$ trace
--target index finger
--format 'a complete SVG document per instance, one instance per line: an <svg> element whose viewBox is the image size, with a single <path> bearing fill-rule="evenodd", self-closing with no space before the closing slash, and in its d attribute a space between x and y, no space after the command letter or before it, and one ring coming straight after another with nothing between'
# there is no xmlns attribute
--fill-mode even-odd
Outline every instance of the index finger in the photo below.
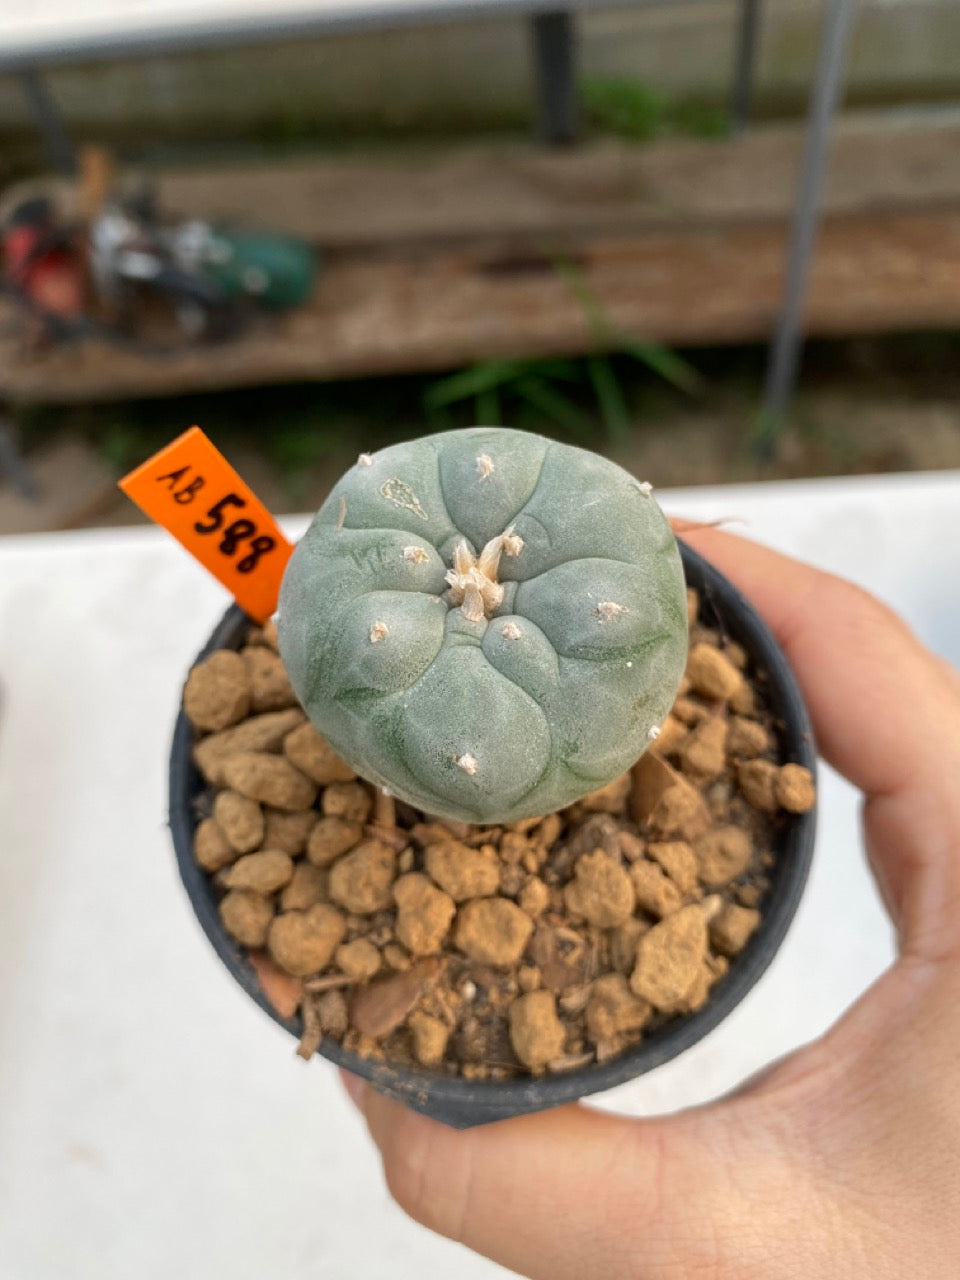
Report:
<svg viewBox="0 0 960 1280"><path fill-rule="evenodd" d="M801 684L824 757L865 793L868 841L875 872L907 946L926 938L934 948L955 935L948 913L960 910L960 786L960 683L946 665L924 648L901 619L861 588L744 539L712 529L685 530L682 536L742 590L774 632Z"/></svg>

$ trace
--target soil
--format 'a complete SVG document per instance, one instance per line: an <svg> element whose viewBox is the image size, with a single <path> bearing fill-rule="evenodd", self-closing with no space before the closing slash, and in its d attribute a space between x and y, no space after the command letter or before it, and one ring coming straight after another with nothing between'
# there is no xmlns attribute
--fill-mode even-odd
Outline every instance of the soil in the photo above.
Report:
<svg viewBox="0 0 960 1280"><path fill-rule="evenodd" d="M183 704L198 733L193 756L208 785L199 800L194 854L217 886L222 924L249 954L263 991L281 1017L303 1016L302 1056L311 1057L326 1035L360 1055L480 1080L565 1071L615 1057L663 1022L698 1010L759 925L778 831L788 814L803 812L814 804L813 778L805 768L781 759L761 673L750 671L742 648L698 620L696 594L689 592L690 660L676 703L652 746L632 771L559 813L498 827L439 821L391 798L359 779L305 720L282 669L272 625L251 629L239 655L218 652L193 669Z"/></svg>

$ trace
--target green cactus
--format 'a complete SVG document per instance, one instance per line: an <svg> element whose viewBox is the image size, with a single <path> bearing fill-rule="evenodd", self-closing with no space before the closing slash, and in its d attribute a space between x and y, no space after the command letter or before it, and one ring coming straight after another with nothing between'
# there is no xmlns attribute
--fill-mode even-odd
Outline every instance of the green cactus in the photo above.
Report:
<svg viewBox="0 0 960 1280"><path fill-rule="evenodd" d="M621 774L640 756L671 706L686 662L687 629L684 579L676 542L648 486L598 455L519 431L476 427L431 436L362 456L326 500L289 561L280 593L279 644L293 687L316 728L361 775L428 813L479 823L513 821L562 808Z"/></svg>

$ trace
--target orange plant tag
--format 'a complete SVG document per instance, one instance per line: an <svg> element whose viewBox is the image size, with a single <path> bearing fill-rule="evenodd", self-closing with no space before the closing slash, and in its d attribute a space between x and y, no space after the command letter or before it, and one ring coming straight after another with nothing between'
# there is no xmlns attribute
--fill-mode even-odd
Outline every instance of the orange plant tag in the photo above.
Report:
<svg viewBox="0 0 960 1280"><path fill-rule="evenodd" d="M231 592L240 606L257 622L265 622L276 609L282 575L293 548L268 511L201 430L194 426L121 480L118 487L151 518L167 530Z"/></svg>

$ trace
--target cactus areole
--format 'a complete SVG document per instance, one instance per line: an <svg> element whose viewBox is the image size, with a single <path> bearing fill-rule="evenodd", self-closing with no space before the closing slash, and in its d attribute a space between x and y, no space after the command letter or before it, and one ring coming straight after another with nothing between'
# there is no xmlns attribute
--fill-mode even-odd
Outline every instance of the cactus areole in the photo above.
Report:
<svg viewBox="0 0 960 1280"><path fill-rule="evenodd" d="M598 455L519 431L476 427L426 437L361 456L325 501L289 562L280 591L279 647L294 688L313 724L361 775L428 813L477 824L513 821L563 808L627 770L645 750L673 703L685 665L687 638L685 584L676 541L648 486Z"/></svg>

